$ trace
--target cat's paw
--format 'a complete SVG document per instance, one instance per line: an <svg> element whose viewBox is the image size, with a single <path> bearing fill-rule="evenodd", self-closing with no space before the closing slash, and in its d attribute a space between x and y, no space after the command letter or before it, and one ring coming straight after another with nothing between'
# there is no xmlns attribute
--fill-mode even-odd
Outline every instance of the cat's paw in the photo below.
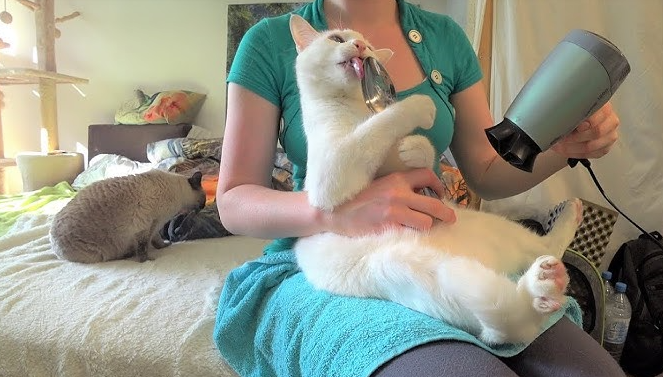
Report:
<svg viewBox="0 0 663 377"><path fill-rule="evenodd" d="M156 249L161 249L167 247L171 245L171 241L167 240L164 240L159 237L154 237L151 241L152 246Z"/></svg>
<svg viewBox="0 0 663 377"><path fill-rule="evenodd" d="M407 115L410 121L414 121L414 125L423 129L428 129L432 128L436 113L436 108L434 102L429 96L423 95L412 95L402 101L405 106Z"/></svg>
<svg viewBox="0 0 663 377"><path fill-rule="evenodd" d="M562 261L552 256L540 256L532 265L521 279L531 297L532 306L535 311L542 314L547 314L558 310L565 304L566 300L565 292L569 282L569 277Z"/></svg>
<svg viewBox="0 0 663 377"><path fill-rule="evenodd" d="M583 220L583 205L581 200L577 198L573 198L561 203L553 209L552 213L556 213L556 218L553 224L554 227L561 226L560 224L568 224L575 227L579 226Z"/></svg>
<svg viewBox="0 0 663 377"><path fill-rule="evenodd" d="M405 166L412 168L432 168L435 160L435 151L428 138L421 135L412 135L402 139L398 145L399 157Z"/></svg>

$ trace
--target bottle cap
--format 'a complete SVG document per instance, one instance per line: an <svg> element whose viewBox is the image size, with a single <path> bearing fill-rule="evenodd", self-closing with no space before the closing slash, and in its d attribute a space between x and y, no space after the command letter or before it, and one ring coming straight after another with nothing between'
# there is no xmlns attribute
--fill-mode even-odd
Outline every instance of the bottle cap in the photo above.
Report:
<svg viewBox="0 0 663 377"><path fill-rule="evenodd" d="M612 272L610 271L604 271L601 273L601 277L606 280L611 280L612 278Z"/></svg>
<svg viewBox="0 0 663 377"><path fill-rule="evenodd" d="M625 293L626 292L627 284L626 284L622 282L618 282L615 284L615 288L616 292L623 293Z"/></svg>

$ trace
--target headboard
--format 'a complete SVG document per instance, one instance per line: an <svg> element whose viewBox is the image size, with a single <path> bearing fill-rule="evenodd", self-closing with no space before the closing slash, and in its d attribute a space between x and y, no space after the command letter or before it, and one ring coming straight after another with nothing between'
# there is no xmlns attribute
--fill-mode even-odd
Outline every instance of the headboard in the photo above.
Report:
<svg viewBox="0 0 663 377"><path fill-rule="evenodd" d="M135 161L144 162L149 162L147 158L146 147L149 143L166 139L186 137L192 127L190 124L184 124L170 125L164 124L130 125L95 124L88 127L88 161L98 154L116 154L121 155Z"/></svg>

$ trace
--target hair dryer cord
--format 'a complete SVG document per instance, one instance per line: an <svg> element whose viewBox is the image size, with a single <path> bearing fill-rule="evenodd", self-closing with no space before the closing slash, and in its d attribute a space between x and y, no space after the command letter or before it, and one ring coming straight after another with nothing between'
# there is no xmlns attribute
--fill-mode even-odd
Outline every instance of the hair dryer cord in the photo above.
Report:
<svg viewBox="0 0 663 377"><path fill-rule="evenodd" d="M609 204L610 204L625 218L645 235L651 239L655 243L663 250L663 244L650 233L645 230L640 226L632 220L625 214L608 198L594 173L591 167L591 162L587 159L574 159L570 158L568 161L568 165L573 169L579 162L587 169L599 191Z"/></svg>

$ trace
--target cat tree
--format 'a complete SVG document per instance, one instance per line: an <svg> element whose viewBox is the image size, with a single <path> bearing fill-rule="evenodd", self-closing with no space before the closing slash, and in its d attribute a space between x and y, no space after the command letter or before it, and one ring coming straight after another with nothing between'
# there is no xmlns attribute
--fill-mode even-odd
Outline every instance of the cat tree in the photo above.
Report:
<svg viewBox="0 0 663 377"><path fill-rule="evenodd" d="M55 39L60 37L60 32L55 25L80 16L80 12L74 12L64 17L56 18L54 10L54 0L14 0L34 12L36 32L37 68L8 68L0 69L0 85L20 85L33 84L38 85L38 91L40 98L40 110L42 127L45 131L46 142L48 150L42 152L52 153L59 150L57 118L57 105L56 84L88 83L87 79L57 73L55 53ZM0 115L0 190L4 190L4 167L16 165L15 159L5 158L1 114ZM5 8L0 17L0 21L11 24L12 18ZM0 48L5 48L9 45L0 39ZM3 95L0 91L0 110L2 105Z"/></svg>

